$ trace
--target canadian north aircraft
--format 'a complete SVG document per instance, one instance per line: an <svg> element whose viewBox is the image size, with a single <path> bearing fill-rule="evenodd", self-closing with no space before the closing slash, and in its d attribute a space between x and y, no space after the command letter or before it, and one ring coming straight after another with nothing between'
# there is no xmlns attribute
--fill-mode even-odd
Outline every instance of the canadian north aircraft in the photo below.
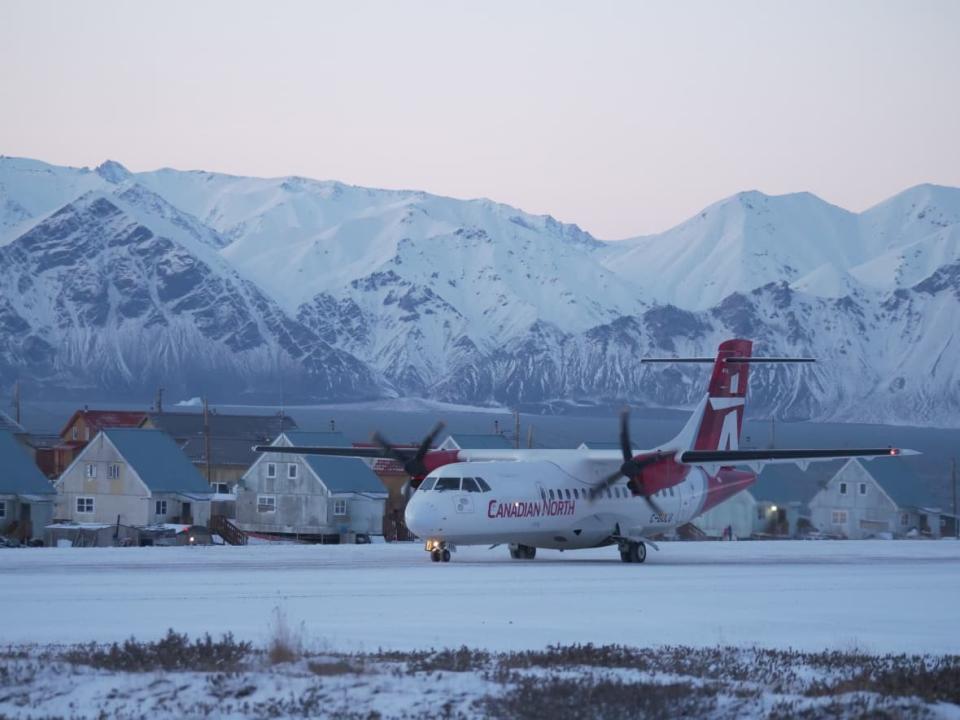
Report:
<svg viewBox="0 0 960 720"><path fill-rule="evenodd" d="M417 488L407 504L404 518L409 529L423 540L433 562L449 561L457 545L508 545L512 559L532 561L538 548L569 550L617 545L622 562L644 563L651 537L670 532L752 485L764 463L794 463L806 469L808 463L855 457L870 459L917 453L911 450L892 448L834 449L739 449L750 366L757 363L813 362L809 359L752 357L752 341L741 339L723 341L715 358L648 359L643 362L709 362L713 367L707 391L683 429L673 440L651 449L636 451L631 444L626 410L621 416L619 450L547 450L531 449L435 450L430 448L444 425L438 424L415 451L395 448L378 434L373 437L379 448L342 448L257 446L256 451L367 457L390 457L402 462Z"/></svg>

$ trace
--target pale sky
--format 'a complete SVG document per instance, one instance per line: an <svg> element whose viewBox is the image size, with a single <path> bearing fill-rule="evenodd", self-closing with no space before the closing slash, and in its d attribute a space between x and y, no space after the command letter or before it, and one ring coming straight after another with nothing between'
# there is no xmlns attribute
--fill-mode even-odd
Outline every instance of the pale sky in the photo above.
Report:
<svg viewBox="0 0 960 720"><path fill-rule="evenodd" d="M726 195L752 188L773 194L807 190L846 208L860 210L921 181L960 186L960 2L953 0L780 2L775 0L627 2L501 1L207 1L111 2L0 0L0 154L33 157L57 164L93 166L110 157L137 171L167 166L263 176L294 174L376 187L411 188L463 198L485 196L536 213L549 213L608 240L664 230Z"/></svg>

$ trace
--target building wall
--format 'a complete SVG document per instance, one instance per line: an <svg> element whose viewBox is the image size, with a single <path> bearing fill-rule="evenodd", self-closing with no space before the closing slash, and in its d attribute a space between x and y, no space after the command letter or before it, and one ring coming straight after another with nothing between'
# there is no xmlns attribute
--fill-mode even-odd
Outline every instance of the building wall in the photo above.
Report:
<svg viewBox="0 0 960 720"><path fill-rule="evenodd" d="M810 502L811 520L814 526L822 532L844 536L853 539L872 537L880 533L903 534L899 522L899 512L896 505L858 462L848 462ZM866 494L860 494L859 483L866 483ZM840 493L841 483L846 483L847 489L846 494ZM845 512L846 520L841 518Z"/></svg>
<svg viewBox="0 0 960 720"><path fill-rule="evenodd" d="M753 530L756 501L748 491L742 491L714 508L694 519L693 523L709 537L722 537L726 527L732 526L734 535L738 538L749 538Z"/></svg>
<svg viewBox="0 0 960 720"><path fill-rule="evenodd" d="M330 498L324 487L320 484L301 457L273 454L266 454L255 462L244 476L237 491L236 511L237 521L242 529L255 532L301 534L331 534L338 531L328 520L333 507L328 507ZM261 513L259 499L263 495L275 497L275 511ZM276 467L276 477L268 478L268 467L271 463ZM289 465L296 465L296 479L289 478Z"/></svg>
<svg viewBox="0 0 960 720"><path fill-rule="evenodd" d="M0 495L0 501L3 505L3 515L0 519L0 534L4 534L15 525L22 530L21 519L24 505L29 505L30 529L29 540L44 539L45 535L45 527L52 519L54 503L52 495L48 502L41 502L26 501L15 495ZM18 531L17 538L21 537Z"/></svg>
<svg viewBox="0 0 960 720"><path fill-rule="evenodd" d="M266 454L257 460L243 478L237 491L236 510L236 522L243 530L253 532L310 535L325 535L355 533L378 535L383 534L383 518L385 498L371 498L350 493L334 495L330 494L301 457L275 454ZM275 498L275 509L271 512L260 512L260 496L271 496ZM336 500L346 500L347 515L335 515ZM272 463L276 468L276 477L268 477L268 466ZM289 465L296 465L296 478L289 478Z"/></svg>
<svg viewBox="0 0 960 720"><path fill-rule="evenodd" d="M56 518L75 522L116 523L118 518L121 524L140 526L151 523L150 493L113 446L101 434L85 448L76 461L61 477L57 484L58 493L57 506L55 512ZM94 513L77 512L77 501L78 497L94 497ZM119 478L108 478L108 465L119 464ZM89 463L96 467L96 477L89 479L86 475Z"/></svg>

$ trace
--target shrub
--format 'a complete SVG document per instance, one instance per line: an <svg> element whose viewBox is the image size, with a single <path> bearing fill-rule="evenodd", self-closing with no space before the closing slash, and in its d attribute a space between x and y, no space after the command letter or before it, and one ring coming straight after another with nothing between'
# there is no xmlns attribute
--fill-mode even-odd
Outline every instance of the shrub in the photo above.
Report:
<svg viewBox="0 0 960 720"><path fill-rule="evenodd" d="M87 665L97 668L116 671L145 672L160 670L227 671L238 670L251 651L251 643L236 641L229 632L216 642L208 634L191 642L186 634L179 634L170 629L164 638L155 642L140 642L132 637L121 644L116 643L106 646L93 643L75 646L63 653L63 660L73 664Z"/></svg>

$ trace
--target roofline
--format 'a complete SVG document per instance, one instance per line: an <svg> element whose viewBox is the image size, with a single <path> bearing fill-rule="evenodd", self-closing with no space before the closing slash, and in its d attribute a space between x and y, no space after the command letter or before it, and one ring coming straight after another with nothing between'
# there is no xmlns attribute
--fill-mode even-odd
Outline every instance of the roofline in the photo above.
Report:
<svg viewBox="0 0 960 720"><path fill-rule="evenodd" d="M103 435L119 456L124 459L128 468L132 470L137 480L146 491L148 496L152 496L153 492L142 479L134 467L116 445L112 441L106 433L106 430L99 430L95 436L87 443L71 463L55 481L55 487L60 487L62 479L83 459L88 450L99 436ZM137 428L121 428L129 430L137 430Z"/></svg>

